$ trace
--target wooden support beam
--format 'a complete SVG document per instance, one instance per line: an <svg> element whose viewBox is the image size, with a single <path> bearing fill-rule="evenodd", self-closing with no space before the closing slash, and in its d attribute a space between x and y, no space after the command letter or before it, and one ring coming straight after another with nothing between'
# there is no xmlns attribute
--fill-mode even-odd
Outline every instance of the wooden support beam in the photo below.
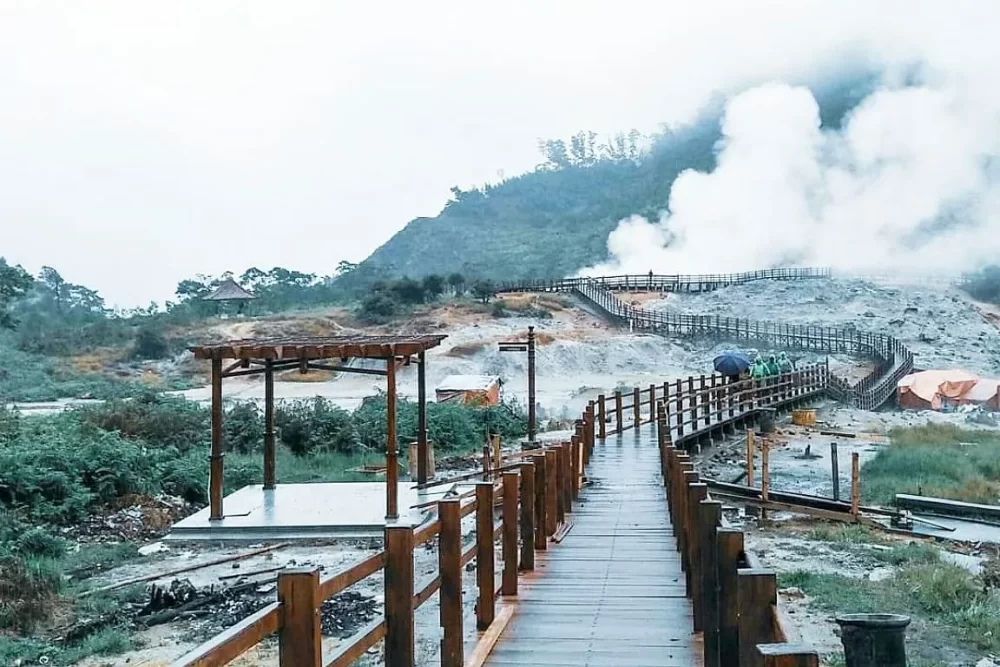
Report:
<svg viewBox="0 0 1000 667"><path fill-rule="evenodd" d="M386 520L398 520L398 477L399 473L398 464L398 449L396 431L396 386L395 365L392 359L388 359L386 363L387 379L387 409L386 413L387 425L386 460L386 483L387 503Z"/></svg>
<svg viewBox="0 0 1000 667"><path fill-rule="evenodd" d="M546 476L545 507L545 532L547 537L554 535L558 526L558 514L559 502L558 479L559 473L558 454L555 449L548 449L545 454L546 461L545 468Z"/></svg>
<svg viewBox="0 0 1000 667"><path fill-rule="evenodd" d="M520 569L530 571L534 569L535 532L534 515L535 493L535 472L534 463L521 463L520 470L520 488L519 492L520 502L520 530L521 540Z"/></svg>
<svg viewBox="0 0 1000 667"><path fill-rule="evenodd" d="M547 459L545 453L532 456L534 471L534 522L535 532L534 545L536 550L543 551L547 549L547 523L546 513L548 505L546 496L547 486Z"/></svg>
<svg viewBox="0 0 1000 667"><path fill-rule="evenodd" d="M740 653L739 667L763 667L763 658L755 647L760 643L770 643L773 631L773 614L772 607L777 604L777 591L776 576L773 570L753 569L743 569L738 571L737 580L737 594L739 610L739 631Z"/></svg>
<svg viewBox="0 0 1000 667"><path fill-rule="evenodd" d="M856 518L860 515L860 469L859 452L852 452L852 469L851 492L851 514Z"/></svg>
<svg viewBox="0 0 1000 667"><path fill-rule="evenodd" d="M385 664L394 666L405 667L414 667L414 614L413 603L414 581L413 550L413 528L406 524L389 524L385 529L386 564L384 578L384 602L386 622L385 653ZM314 614L318 606L313 608Z"/></svg>
<svg viewBox="0 0 1000 667"><path fill-rule="evenodd" d="M704 630L704 603L702 590L701 531L700 521L701 517L700 503L707 498L707 484L699 483L688 484L687 511L687 546L689 568L688 569L689 593L693 607L693 626L696 633Z"/></svg>
<svg viewBox="0 0 1000 667"><path fill-rule="evenodd" d="M318 610L322 602L319 593L319 568L286 569L278 577L278 599L281 604L282 621L279 636L279 662L283 665L293 665L307 667L321 667L323 663L320 616Z"/></svg>
<svg viewBox="0 0 1000 667"><path fill-rule="evenodd" d="M506 596L513 596L518 594L518 534L519 476L517 472L507 472L502 475L503 492L502 505L502 551L503 561L502 584L502 594Z"/></svg>
<svg viewBox="0 0 1000 667"><path fill-rule="evenodd" d="M737 592L737 578L739 565L744 560L744 535L741 530L732 528L719 528L717 532L717 551L718 557L717 566L719 589L719 664L723 667L739 665L739 610Z"/></svg>
<svg viewBox="0 0 1000 667"><path fill-rule="evenodd" d="M223 508L223 482L224 468L223 433L222 362L221 358L212 358L212 385L211 426L210 485L210 520L220 520L224 517Z"/></svg>
<svg viewBox="0 0 1000 667"><path fill-rule="evenodd" d="M604 394L599 394L597 402L598 437L603 440L606 436L606 398Z"/></svg>
<svg viewBox="0 0 1000 667"><path fill-rule="evenodd" d="M481 631L486 630L493 621L495 613L495 568L493 511L494 503L494 487L491 481L476 483L476 565L478 596L476 605L477 629ZM388 665L394 664L387 660Z"/></svg>
<svg viewBox="0 0 1000 667"><path fill-rule="evenodd" d="M275 464L276 458L275 435L275 417L274 376L273 363L270 359L265 362L264 377L264 401L265 405L264 418L264 446L263 489L272 491L276 485L276 475Z"/></svg>
<svg viewBox="0 0 1000 667"><path fill-rule="evenodd" d="M701 554L701 591L703 614L704 667L722 667L720 660L720 604L719 593L717 532L722 520L722 503L714 500L703 500L700 504L700 533L699 537Z"/></svg>
<svg viewBox="0 0 1000 667"><path fill-rule="evenodd" d="M429 470L429 456L427 432L426 362L425 351L421 351L418 355L418 395L417 454L418 458L417 465L417 481L419 485L428 482Z"/></svg>
<svg viewBox="0 0 1000 667"><path fill-rule="evenodd" d="M439 575L441 579L439 616L443 634L441 642L441 667L462 667L464 659L463 610L463 593L461 555L462 549L461 515L461 500L456 498L442 500L438 504L438 511L441 524L438 553L439 563Z"/></svg>

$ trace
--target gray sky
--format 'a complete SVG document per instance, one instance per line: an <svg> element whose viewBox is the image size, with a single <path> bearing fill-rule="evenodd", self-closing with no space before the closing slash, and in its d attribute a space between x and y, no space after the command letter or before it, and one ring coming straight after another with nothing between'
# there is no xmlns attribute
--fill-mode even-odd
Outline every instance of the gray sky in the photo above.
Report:
<svg viewBox="0 0 1000 667"><path fill-rule="evenodd" d="M683 122L713 91L802 71L852 52L900 60L962 42L965 27L996 26L992 3L787 2L467 2L373 3L322 1L57 2L0 0L0 254L36 273L43 264L56 266L68 280L97 288L113 304L129 306L170 298L178 280L200 273L278 266L329 274L340 260L360 261L414 216L437 214L453 184L466 186L529 170L538 162L536 140L591 129L603 135L634 127L648 133L664 122Z"/></svg>

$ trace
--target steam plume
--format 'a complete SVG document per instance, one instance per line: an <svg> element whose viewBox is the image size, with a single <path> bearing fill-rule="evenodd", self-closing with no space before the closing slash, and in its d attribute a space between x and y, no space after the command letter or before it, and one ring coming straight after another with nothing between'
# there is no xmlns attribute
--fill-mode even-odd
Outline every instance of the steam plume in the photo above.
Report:
<svg viewBox="0 0 1000 667"><path fill-rule="evenodd" d="M739 271L778 265L820 265L859 272L959 272L996 260L1000 246L1000 105L988 82L969 77L927 75L921 86L882 86L852 111L839 131L821 130L818 104L807 88L774 83L751 89L730 99L725 110L716 168L710 173L687 170L674 181L668 207L656 221L634 216L621 221L608 238L609 262L583 270L582 275L655 272L664 273Z"/></svg>

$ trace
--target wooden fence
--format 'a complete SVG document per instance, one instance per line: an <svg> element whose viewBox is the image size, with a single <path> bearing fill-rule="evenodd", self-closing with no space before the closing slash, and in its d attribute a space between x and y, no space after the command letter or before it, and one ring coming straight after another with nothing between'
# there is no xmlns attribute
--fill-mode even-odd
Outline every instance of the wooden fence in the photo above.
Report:
<svg viewBox="0 0 1000 667"><path fill-rule="evenodd" d="M497 287L497 293L522 292L549 292L570 291L584 284L596 283L604 289L620 291L698 292L712 290L727 286L763 280L795 280L825 278L832 276L829 268L778 268L739 273L719 274L639 274L593 277L531 280L502 282Z"/></svg>
<svg viewBox="0 0 1000 667"><path fill-rule="evenodd" d="M210 667L226 665L270 635L277 634L281 667L339 667L351 664L379 642L384 641L385 663L394 667L411 667L414 663L414 611L437 593L440 601L441 666L460 667L464 664L463 592L462 579L467 564L474 563L477 583L476 620L478 630L486 630L495 619L498 597L517 595L519 573L534 570L534 553L556 544L549 541L565 528L565 519L580 491L583 472L593 446L593 423L588 430L581 420L571 441L505 456L470 492L436 502L437 517L417 527L402 523L385 527L383 550L337 573L321 577L318 568L285 570L278 577L278 600L172 663L172 667ZM385 613L326 657L321 648L320 607L323 602L366 578L383 572ZM437 542L438 572L429 581L414 582L414 548ZM475 540L463 545L461 521L474 513L476 522ZM499 541L502 555L499 582L496 570L495 545Z"/></svg>
<svg viewBox="0 0 1000 667"><path fill-rule="evenodd" d="M893 397L899 380L913 370L913 356L900 341L890 336L843 328L791 325L717 316L688 315L644 309L625 304L596 280L575 285L574 291L594 304L610 317L622 322L634 330L645 330L672 336L708 338L724 341L764 344L783 349L799 349L830 354L851 354L871 357L877 361L876 367L853 387L844 379L829 375L828 391L837 398L862 409L874 410Z"/></svg>
<svg viewBox="0 0 1000 667"><path fill-rule="evenodd" d="M790 642L791 634L778 606L776 572L758 567L744 549L744 534L739 530L727 526L722 513L722 503L709 495L707 485L701 482L689 455L675 444L668 422L667 401L657 403L657 428L662 471L671 518L685 576L686 591L693 604L693 630L703 633L705 667L819 667L818 653L809 646Z"/></svg>

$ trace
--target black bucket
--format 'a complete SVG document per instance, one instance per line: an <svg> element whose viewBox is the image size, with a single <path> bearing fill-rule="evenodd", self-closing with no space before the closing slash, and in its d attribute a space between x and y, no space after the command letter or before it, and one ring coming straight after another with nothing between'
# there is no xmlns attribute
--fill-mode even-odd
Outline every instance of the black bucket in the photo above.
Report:
<svg viewBox="0 0 1000 667"><path fill-rule="evenodd" d="M758 413L758 421L760 432L763 434L768 434L774 432L775 428L776 409L772 408L761 408Z"/></svg>
<svg viewBox="0 0 1000 667"><path fill-rule="evenodd" d="M911 620L908 616L893 614L846 614L835 617L840 627L842 643L845 651L846 667L906 667L905 642L905 630Z"/></svg>

